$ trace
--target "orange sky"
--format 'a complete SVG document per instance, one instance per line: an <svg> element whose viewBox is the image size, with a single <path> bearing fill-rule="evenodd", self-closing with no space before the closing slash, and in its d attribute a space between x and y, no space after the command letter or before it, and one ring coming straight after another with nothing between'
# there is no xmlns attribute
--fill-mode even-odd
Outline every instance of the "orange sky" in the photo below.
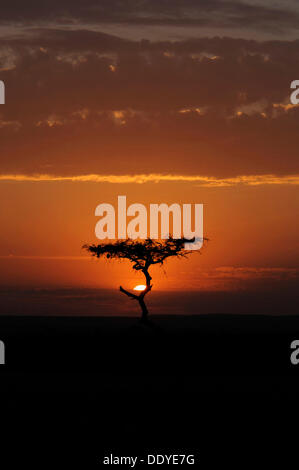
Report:
<svg viewBox="0 0 299 470"><path fill-rule="evenodd" d="M180 288L182 275L187 286L192 289L233 287L226 279L231 271L234 282L240 277L252 279L269 276L269 268L276 268L275 276L294 276L294 269L298 264L298 239L297 226L294 217L298 207L297 187L290 185L266 185L254 186L240 185L220 187L202 187L197 184L170 182L134 184L122 184L79 182L2 182L0 186L1 212L1 285L23 284L30 285L73 285L80 286L117 287L120 282L126 282L130 288L143 279L132 273L128 263L111 263L90 259L80 247L86 242L97 243L94 230L98 218L93 214L98 203L107 202L117 207L117 195L127 194L127 205L138 201L146 205L150 203L204 203L204 235L211 239L200 255L192 255L189 260L171 261L166 265L166 277L161 269L155 269L155 286L164 289ZM255 274L254 268L259 269L259 276ZM223 281L224 266L227 270ZM242 271L235 268L247 268Z"/></svg>
<svg viewBox="0 0 299 470"><path fill-rule="evenodd" d="M93 213L97 205L104 202L116 204L118 195L126 195L129 203L204 203L204 235L211 240L201 256L193 255L188 261L168 262L166 278L162 270L155 273L156 287L163 289L180 289L182 276L189 289L242 289L245 283L276 279L293 281L298 265L298 136L299 106L290 105L290 83L298 77L298 4L292 0L278 6L267 0L233 2L188 0L174 6L173 2L130 2L130 9L120 3L87 1L82 4L54 0L43 8L38 0L25 7L20 4L18 19L10 6L2 7L0 23L0 79L6 84L6 104L0 107L1 168L0 173L0 285L62 285L116 287L125 279L129 287L141 281L126 265L91 261L81 249L82 244L95 242L94 229L97 220Z"/></svg>

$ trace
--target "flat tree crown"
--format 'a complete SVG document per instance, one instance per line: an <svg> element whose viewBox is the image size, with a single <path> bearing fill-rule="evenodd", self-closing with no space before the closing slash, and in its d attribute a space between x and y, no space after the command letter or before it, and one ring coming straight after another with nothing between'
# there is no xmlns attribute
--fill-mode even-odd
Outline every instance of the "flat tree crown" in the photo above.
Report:
<svg viewBox="0 0 299 470"><path fill-rule="evenodd" d="M195 237L189 240L184 238L176 239L169 237L170 238L160 241L148 238L141 241L131 239L119 240L113 243L105 243L89 245L84 245L84 248L94 256L98 258L103 257L109 259L127 259L134 263L133 269L137 270L145 269L154 264L163 264L166 259L173 256L180 257L185 257L191 252L184 249L184 244L187 242L191 243L195 241Z"/></svg>

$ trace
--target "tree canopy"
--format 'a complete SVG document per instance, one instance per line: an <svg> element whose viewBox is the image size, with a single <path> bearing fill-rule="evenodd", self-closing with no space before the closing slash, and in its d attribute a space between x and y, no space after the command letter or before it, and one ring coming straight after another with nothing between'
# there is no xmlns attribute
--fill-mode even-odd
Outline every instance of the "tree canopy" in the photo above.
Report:
<svg viewBox="0 0 299 470"><path fill-rule="evenodd" d="M170 236L169 238L161 241L148 238L142 241L130 239L118 240L112 243L104 243L88 245L83 246L91 255L100 258L104 258L108 260L117 259L119 260L126 259L133 263L133 270L140 271L144 274L146 281L146 288L137 295L127 290L120 286L120 291L129 297L138 301L142 310L142 320L147 322L147 317L148 311L144 301L144 297L152 288L151 282L152 278L148 271L151 265L162 265L169 257L185 258L192 253L199 252L196 250L185 250L185 243L191 243L195 242L195 238L189 239L182 238L176 239Z"/></svg>
<svg viewBox="0 0 299 470"><path fill-rule="evenodd" d="M170 237L168 239L160 241L147 238L146 240L140 241L131 239L119 240L113 243L105 243L89 245L84 245L84 248L94 256L98 258L103 257L107 259L127 259L133 263L133 269L138 270L142 270L147 268L151 265L158 264L162 265L167 258L175 256L178 257L186 257L192 250L185 250L183 245L187 242L191 243L195 241L195 238L188 240L183 238L177 239Z"/></svg>

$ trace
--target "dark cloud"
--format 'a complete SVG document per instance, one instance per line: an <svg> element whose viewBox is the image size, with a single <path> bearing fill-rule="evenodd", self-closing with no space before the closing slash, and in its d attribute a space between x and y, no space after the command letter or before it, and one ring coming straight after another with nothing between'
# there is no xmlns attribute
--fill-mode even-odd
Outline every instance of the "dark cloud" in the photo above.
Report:
<svg viewBox="0 0 299 470"><path fill-rule="evenodd" d="M82 23L127 23L133 25L163 25L190 26L194 25L201 26L219 26L227 28L238 27L252 27L256 29L268 29L278 32L290 28L298 29L298 11L291 8L286 4L276 7L271 6L268 2L253 3L234 0L178 0L92 0L46 0L42 2L38 0L32 0L26 1L17 0L1 2L1 22L19 22L25 24L30 24L36 22L60 22L73 24Z"/></svg>
<svg viewBox="0 0 299 470"><path fill-rule="evenodd" d="M184 162L184 172L218 176L265 173L289 174L298 172L297 141L299 109L287 107L291 81L298 77L298 41L272 41L264 42L216 38L171 42L129 41L105 34L85 30L71 31L42 29L27 37L0 41L2 77L6 84L6 105L0 109L1 173L44 172L55 174L154 172L169 171L169 160L173 172L182 173L182 158Z"/></svg>

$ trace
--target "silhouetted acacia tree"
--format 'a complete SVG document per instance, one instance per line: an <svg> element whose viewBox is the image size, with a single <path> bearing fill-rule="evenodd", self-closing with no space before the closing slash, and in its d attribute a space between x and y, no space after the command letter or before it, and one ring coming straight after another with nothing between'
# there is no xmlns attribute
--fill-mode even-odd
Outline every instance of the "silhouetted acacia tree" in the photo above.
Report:
<svg viewBox="0 0 299 470"><path fill-rule="evenodd" d="M186 242L191 243L195 241L195 238L191 239L175 239L171 237L162 241L153 240L149 238L143 241L139 241L130 239L122 240L118 240L113 243L104 243L96 245L85 245L82 247L97 258L103 257L107 259L126 259L133 262L133 270L140 271L144 274L146 282L146 288L137 295L130 292L120 286L120 291L129 297L138 301L142 311L142 321L147 321L148 311L144 299L146 295L152 288L151 282L152 278L148 271L151 265L162 265L168 257L175 257L179 258L186 257L190 254L198 252L197 250L185 250L184 245Z"/></svg>

